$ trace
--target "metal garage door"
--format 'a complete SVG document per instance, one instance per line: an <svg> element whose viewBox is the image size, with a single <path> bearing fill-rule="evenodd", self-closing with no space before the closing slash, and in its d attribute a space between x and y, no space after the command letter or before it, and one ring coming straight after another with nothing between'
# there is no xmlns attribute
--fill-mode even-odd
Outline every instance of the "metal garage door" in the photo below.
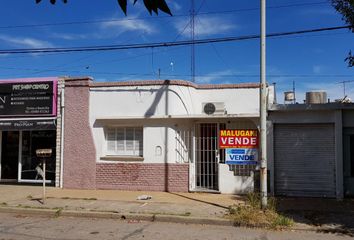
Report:
<svg viewBox="0 0 354 240"><path fill-rule="evenodd" d="M276 124L274 128L275 179L275 192L277 195L296 196L323 197L335 197L335 150L334 129L334 125L310 125Z"/></svg>

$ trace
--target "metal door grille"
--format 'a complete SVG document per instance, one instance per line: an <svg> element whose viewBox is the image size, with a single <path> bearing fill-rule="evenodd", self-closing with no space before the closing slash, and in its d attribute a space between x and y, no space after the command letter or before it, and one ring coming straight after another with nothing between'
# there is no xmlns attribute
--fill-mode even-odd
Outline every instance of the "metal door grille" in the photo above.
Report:
<svg viewBox="0 0 354 240"><path fill-rule="evenodd" d="M218 123L202 123L197 125L197 135L195 144L196 146L196 183L196 190L203 191L218 190Z"/></svg>

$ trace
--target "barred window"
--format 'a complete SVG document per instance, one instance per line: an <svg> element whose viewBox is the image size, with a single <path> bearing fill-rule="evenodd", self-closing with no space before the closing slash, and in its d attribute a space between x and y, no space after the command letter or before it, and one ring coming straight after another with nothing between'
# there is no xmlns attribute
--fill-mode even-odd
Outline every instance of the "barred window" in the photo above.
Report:
<svg viewBox="0 0 354 240"><path fill-rule="evenodd" d="M143 156L143 127L117 127L115 128L111 127L106 129L106 137L107 155L128 156Z"/></svg>

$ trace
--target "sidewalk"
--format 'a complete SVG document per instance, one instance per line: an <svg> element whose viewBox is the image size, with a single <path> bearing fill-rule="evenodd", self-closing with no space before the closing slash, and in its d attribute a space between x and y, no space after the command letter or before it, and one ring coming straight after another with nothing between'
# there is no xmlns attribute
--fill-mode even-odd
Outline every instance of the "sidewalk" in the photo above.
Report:
<svg viewBox="0 0 354 240"><path fill-rule="evenodd" d="M228 213L229 206L245 202L242 196L233 195L198 193L173 193L105 190L72 190L47 187L47 198L44 205L41 201L42 193L42 186L0 185L0 211L6 212L48 214L54 215L59 214L65 216L100 217L137 220L148 220L206 224L230 225L234 224L224 216ZM354 200L337 201L332 199L306 199L278 198L278 209L295 220L294 229L323 231L332 232L345 231L345 235L354 233ZM136 200L141 195L151 196L150 200Z"/></svg>
<svg viewBox="0 0 354 240"><path fill-rule="evenodd" d="M40 200L42 196L42 187L36 186L0 185L0 200L1 210L13 208L31 210L42 209L53 210L62 209L62 214L66 211L72 211L91 213L107 213L114 213L125 218L129 216L137 215L150 217L161 216L167 216L186 217L190 218L219 220L226 221L223 217L228 211L228 207L241 201L240 197L232 195L197 193L178 193L156 192L122 191L112 190L72 190L49 187L46 188L46 194L47 198L44 205ZM136 200L140 195L147 195L152 197L148 200Z"/></svg>

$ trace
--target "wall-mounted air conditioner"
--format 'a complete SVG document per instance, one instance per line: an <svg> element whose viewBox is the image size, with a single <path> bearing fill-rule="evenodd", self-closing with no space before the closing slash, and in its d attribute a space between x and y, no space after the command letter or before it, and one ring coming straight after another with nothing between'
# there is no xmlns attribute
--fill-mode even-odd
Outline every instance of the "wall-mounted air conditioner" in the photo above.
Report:
<svg viewBox="0 0 354 240"><path fill-rule="evenodd" d="M211 115L225 114L226 112L225 106L224 102L204 102L206 103L202 103L202 111L204 114Z"/></svg>

